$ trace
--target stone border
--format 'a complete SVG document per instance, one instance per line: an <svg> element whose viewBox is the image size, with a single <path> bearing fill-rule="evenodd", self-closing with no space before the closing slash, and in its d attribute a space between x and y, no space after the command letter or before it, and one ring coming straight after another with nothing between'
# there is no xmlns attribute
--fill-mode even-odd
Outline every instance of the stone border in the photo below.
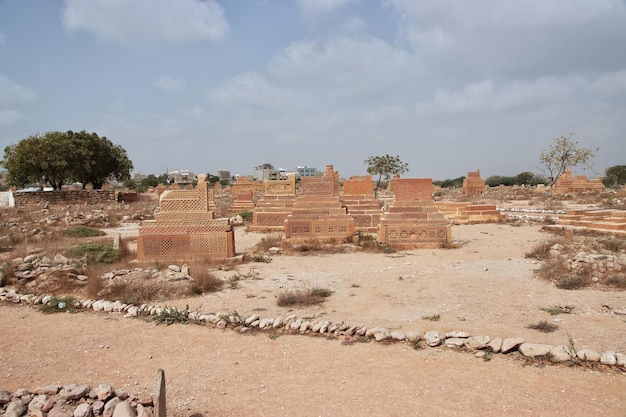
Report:
<svg viewBox="0 0 626 417"><path fill-rule="evenodd" d="M391 331L383 327L368 327L364 325L350 325L343 322L332 322L328 320L317 320L299 319L295 314L284 317L262 318L255 313L243 318L237 313L204 313L171 307L144 304L139 306L115 301L85 299L79 301L81 309L123 314L125 318L147 317L151 320L170 324L183 319L187 322L205 325L212 325L220 329L230 328L241 333L247 333L255 330L281 332L288 334L313 335L323 335L343 338L342 344L351 344L361 340L374 340L378 342L405 342L416 346L437 347L441 346L456 349L465 349L474 353L476 357L487 359L493 354L518 352L524 357L530 359L547 359L552 363L579 362L600 363L604 365L626 368L626 354L607 351L600 353L589 348L576 349L572 346L529 343L520 337L502 338L498 337L494 338L484 335L473 335L465 331L455 331L442 334L435 330L431 330L424 333L412 332ZM53 296L47 295L19 294L0 286L0 301L38 305L49 303Z"/></svg>

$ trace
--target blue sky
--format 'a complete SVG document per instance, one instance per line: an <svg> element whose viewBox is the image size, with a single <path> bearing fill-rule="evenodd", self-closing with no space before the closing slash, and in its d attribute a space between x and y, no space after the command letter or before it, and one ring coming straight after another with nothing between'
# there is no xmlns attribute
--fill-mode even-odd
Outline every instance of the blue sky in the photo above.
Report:
<svg viewBox="0 0 626 417"><path fill-rule="evenodd" d="M553 138L572 131L581 146L599 148L594 171L576 171L594 178L610 166L626 164L626 0L419 0L0 0L0 149L32 134L60 130L91 130L125 148L137 171L145 174L186 169L202 174L228 168L233 174L251 175L254 167L267 162L289 170L303 164L323 170L330 163L345 177L365 174L365 158L375 155L397 155L410 166L406 177L455 178L480 168L483 177L538 171L538 154L549 147Z"/></svg>

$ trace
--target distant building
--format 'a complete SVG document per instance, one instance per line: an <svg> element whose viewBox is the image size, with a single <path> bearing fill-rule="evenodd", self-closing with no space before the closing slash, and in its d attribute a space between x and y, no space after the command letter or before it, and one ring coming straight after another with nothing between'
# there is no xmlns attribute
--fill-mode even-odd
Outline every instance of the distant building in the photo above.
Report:
<svg viewBox="0 0 626 417"><path fill-rule="evenodd" d="M270 180L275 180L280 178L280 172L274 168L273 164L266 163L259 166L255 167L253 177L253 179L262 182Z"/></svg>
<svg viewBox="0 0 626 417"><path fill-rule="evenodd" d="M193 183L195 179L195 174L186 170L179 171L170 171L168 174L168 183L176 183L182 186L188 185Z"/></svg>
<svg viewBox="0 0 626 417"><path fill-rule="evenodd" d="M296 172L298 176L303 177L313 177L318 176L318 171L315 167L301 166L297 166L296 168Z"/></svg>
<svg viewBox="0 0 626 417"><path fill-rule="evenodd" d="M231 180L232 178L230 171L226 169L218 169L217 171L217 175L220 179L221 180Z"/></svg>

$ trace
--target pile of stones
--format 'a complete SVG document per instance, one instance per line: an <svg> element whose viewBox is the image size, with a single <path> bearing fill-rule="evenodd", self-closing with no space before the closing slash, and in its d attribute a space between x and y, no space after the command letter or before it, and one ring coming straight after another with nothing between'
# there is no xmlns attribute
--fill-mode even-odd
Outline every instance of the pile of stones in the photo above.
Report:
<svg viewBox="0 0 626 417"><path fill-rule="evenodd" d="M12 393L0 389L0 413L6 417L19 417L28 415L30 417L91 417L95 416L110 417L152 417L154 413L154 405L152 396L140 397L130 395L121 390L115 389L109 385L103 383L93 389L86 385L69 384L64 386L54 385L39 387L31 390L27 389L19 389Z"/></svg>

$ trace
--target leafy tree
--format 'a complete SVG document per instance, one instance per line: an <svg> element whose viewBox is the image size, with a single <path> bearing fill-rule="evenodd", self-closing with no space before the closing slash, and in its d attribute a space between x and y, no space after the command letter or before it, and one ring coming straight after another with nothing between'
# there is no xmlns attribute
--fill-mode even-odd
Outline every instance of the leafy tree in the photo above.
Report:
<svg viewBox="0 0 626 417"><path fill-rule="evenodd" d="M599 149L593 149L580 147L577 141L572 140L573 133L569 133L556 138L548 150L542 151L539 158L540 165L540 169L546 174L549 187L549 200L551 205L553 194L553 186L565 171L577 166L582 165L590 169L592 161Z"/></svg>
<svg viewBox="0 0 626 417"><path fill-rule="evenodd" d="M120 145L115 145L105 137L100 137L95 133L88 133L84 130L80 132L76 132L69 131L66 133L74 149L71 155L73 156L73 167L77 170L78 178L82 183L84 189L88 183L91 183L94 189L101 189L107 180L123 181L130 178L130 172L133 168L133 164L128 158L125 150Z"/></svg>
<svg viewBox="0 0 626 417"><path fill-rule="evenodd" d="M464 181L466 177L462 176L454 179L448 179L441 181L433 181L433 184L441 187L442 188L459 188L463 186L463 181Z"/></svg>
<svg viewBox="0 0 626 417"><path fill-rule="evenodd" d="M81 181L84 187L90 182L94 189L100 189L108 179L123 181L130 178L130 172L133 168L132 162L128 158L125 151L122 147L115 145L105 137L99 137L96 133L78 132L67 132L49 132L42 135L33 135L5 148L5 155L1 164L8 170L8 180L10 184L21 186L31 183L50 183L54 189L60 189L66 183L70 181Z"/></svg>
<svg viewBox="0 0 626 417"><path fill-rule="evenodd" d="M520 173L515 177L515 181L517 185L526 185L535 186L541 183L545 183L546 179L541 176L528 171Z"/></svg>
<svg viewBox="0 0 626 417"><path fill-rule="evenodd" d="M605 176L603 182L605 186L611 186L622 185L626 184L626 165L618 165L607 168L605 172Z"/></svg>
<svg viewBox="0 0 626 417"><path fill-rule="evenodd" d="M157 177L158 181L158 183L163 184L168 184L169 175L167 173L163 173L165 174L162 174Z"/></svg>
<svg viewBox="0 0 626 417"><path fill-rule="evenodd" d="M34 183L43 184L47 182L55 189L60 189L64 183L71 179L72 175L71 164L67 156L71 154L71 145L63 134L58 132L49 132L43 135L32 135L14 145L7 146L2 164L8 171L8 182L19 187Z"/></svg>
<svg viewBox="0 0 626 417"><path fill-rule="evenodd" d="M400 160L399 156L391 156L387 154L383 156L371 156L363 162L368 165L366 172L372 175L378 175L378 178L375 190L378 190L382 179L388 180L393 176L403 174L408 172L408 164Z"/></svg>
<svg viewBox="0 0 626 417"><path fill-rule="evenodd" d="M495 187L501 185L507 186L511 186L516 184L516 177L504 176L491 176L484 180L486 186L493 187Z"/></svg>

